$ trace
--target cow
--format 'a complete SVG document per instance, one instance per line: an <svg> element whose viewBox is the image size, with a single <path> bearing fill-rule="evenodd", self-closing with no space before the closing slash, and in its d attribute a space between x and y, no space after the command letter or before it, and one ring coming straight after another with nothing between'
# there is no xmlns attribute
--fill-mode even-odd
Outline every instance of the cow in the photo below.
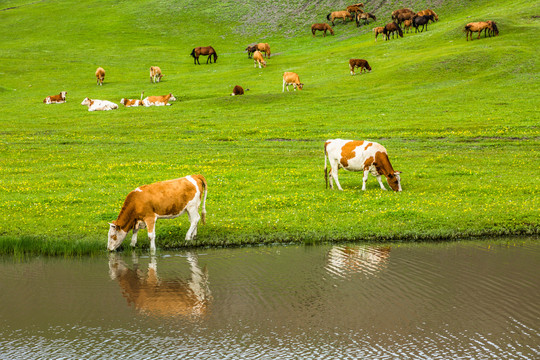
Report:
<svg viewBox="0 0 540 360"><path fill-rule="evenodd" d="M282 92L284 92L286 86L288 92L289 90L288 86L292 84L295 92L297 88L302 91L304 84L300 82L299 77L297 73L291 72L285 72L283 75L283 88Z"/></svg>
<svg viewBox="0 0 540 360"><path fill-rule="evenodd" d="M168 102L171 101L175 101L176 99L170 92L168 95L160 96L149 96L144 99L143 100L143 105L147 107L152 106L163 106L168 105L168 106L172 105Z"/></svg>
<svg viewBox="0 0 540 360"><path fill-rule="evenodd" d="M164 75L162 73L160 67L156 66L151 66L150 69L150 82L155 83L159 83Z"/></svg>
<svg viewBox="0 0 540 360"><path fill-rule="evenodd" d="M371 72L371 68L367 61L368 60L360 59L350 59L349 62L350 71L351 75L355 75L354 71L355 67L360 68L360 72L365 72L367 69L370 73Z"/></svg>
<svg viewBox="0 0 540 360"><path fill-rule="evenodd" d="M103 83L105 75L105 71L102 67L98 67L95 73L95 74L97 81L97 85L100 85L100 87Z"/></svg>
<svg viewBox="0 0 540 360"><path fill-rule="evenodd" d="M66 91L62 91L61 93L56 95L48 96L43 100L43 103L47 104L60 103L65 103L66 101L66 97L67 93Z"/></svg>
<svg viewBox="0 0 540 360"><path fill-rule="evenodd" d="M381 175L385 176L390 187L395 191L402 191L400 180L400 172L394 170L388 158L386 149L381 145L375 142L336 139L332 140L327 140L324 145L325 161L325 166L324 170L325 174L326 187L328 188L327 158L330 164L330 188L333 189L333 181L334 179L339 190L343 190L338 180L338 169L342 168L349 171L363 171L363 183L362 190L365 191L368 174L370 173L377 178L381 189L386 190L381 180Z"/></svg>
<svg viewBox="0 0 540 360"><path fill-rule="evenodd" d="M209 314L210 304L213 300L208 283L208 269L200 267L196 253L187 252L186 260L189 264L189 277L178 276L161 278L158 273L156 256L151 256L146 274L139 264L139 256L133 252L133 266L128 266L122 257L115 253L109 254L109 275L111 279L119 283L123 297L127 300L127 304L132 307L140 314L160 318L183 318L194 320L204 317Z"/></svg>
<svg viewBox="0 0 540 360"><path fill-rule="evenodd" d="M143 101L138 99L130 99L122 98L120 101L120 103L124 105L126 107L131 107L144 106L143 103Z"/></svg>
<svg viewBox="0 0 540 360"><path fill-rule="evenodd" d="M147 228L151 252L155 254L155 227L157 219L164 218L168 219L175 218L187 212L191 224L185 238L187 242L193 240L197 234L197 226L201 217L204 225L206 221L206 213L205 204L207 196L207 183L203 175L190 175L185 177L172 180L163 181L141 186L130 192L127 196L117 219L110 224L107 249L114 252L122 243L129 231L133 230L131 246L136 247L138 229ZM202 210L200 216L198 211L202 201Z"/></svg>
<svg viewBox="0 0 540 360"><path fill-rule="evenodd" d="M253 57L254 63L254 67L257 67L257 63L259 67L260 69L262 63L263 67L266 67L266 63L267 64L263 57L261 52L257 50L257 51L254 52Z"/></svg>
<svg viewBox="0 0 540 360"><path fill-rule="evenodd" d="M236 85L233 89L233 93L232 91L231 96L242 95L244 95L244 90L242 87L238 85ZM247 91L250 89L246 89L245 91Z"/></svg>
<svg viewBox="0 0 540 360"><path fill-rule="evenodd" d="M104 100L89 99L87 96L82 102L81 105L85 105L88 106L88 111L104 111L116 109L118 108L118 105L110 101Z"/></svg>

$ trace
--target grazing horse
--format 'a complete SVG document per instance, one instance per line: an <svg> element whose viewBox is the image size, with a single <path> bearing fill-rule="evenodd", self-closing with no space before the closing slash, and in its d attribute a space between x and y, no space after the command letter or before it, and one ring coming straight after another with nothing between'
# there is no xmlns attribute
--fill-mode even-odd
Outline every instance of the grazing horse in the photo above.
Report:
<svg viewBox="0 0 540 360"><path fill-rule="evenodd" d="M419 31L418 30L419 26L423 26L421 32L423 32L425 27L426 32L427 30L427 26L430 20L434 22L434 16L432 15L425 15L423 16L415 16L412 21L412 23L415 28L415 33Z"/></svg>
<svg viewBox="0 0 540 360"><path fill-rule="evenodd" d="M352 6L348 6L346 10L353 15L357 15L364 12L358 5L350 5Z"/></svg>
<svg viewBox="0 0 540 360"><path fill-rule="evenodd" d="M406 20L412 20L416 13L410 9L406 8L402 9L400 9L393 12L392 15L392 20L396 22L399 25Z"/></svg>
<svg viewBox="0 0 540 360"><path fill-rule="evenodd" d="M464 29L466 33L466 38L468 42L469 34L472 42L472 33L474 32L478 32L479 34L477 39L480 39L481 32L487 29L491 31L493 30L492 21L491 23L487 22L474 22L466 25Z"/></svg>
<svg viewBox="0 0 540 360"><path fill-rule="evenodd" d="M386 25L383 30L383 34L384 34L386 38L385 40L389 40L390 38L390 33L392 36L393 39L394 37L394 32L396 32L397 31L399 36L402 37L403 37L403 33L401 29L397 23L391 22Z"/></svg>
<svg viewBox="0 0 540 360"><path fill-rule="evenodd" d="M257 51L257 44L249 46L244 50L246 50L248 54L248 58L251 58L254 52Z"/></svg>
<svg viewBox="0 0 540 360"><path fill-rule="evenodd" d="M197 47L193 49L190 55L194 58L194 64L200 64L199 60L199 56L202 55L208 56L207 60L207 64L209 63L208 62L212 63L212 59L211 58L213 54L214 62L216 64L218 55L217 54L212 46L208 46L206 47Z"/></svg>
<svg viewBox="0 0 540 360"><path fill-rule="evenodd" d="M257 46L257 50L265 53L265 57L270 57L271 55L270 47L268 43L258 43Z"/></svg>
<svg viewBox="0 0 540 360"><path fill-rule="evenodd" d="M422 11L421 11L417 13L418 16L431 15L433 15L434 18L433 22L438 21L439 19L438 15L432 10L431 9L427 9Z"/></svg>
<svg viewBox="0 0 540 360"><path fill-rule="evenodd" d="M496 24L494 21L488 20L487 23L491 25L491 30L490 28L486 28L485 31L485 36L489 35L490 37L493 36L498 36L499 32Z"/></svg>
<svg viewBox="0 0 540 360"><path fill-rule="evenodd" d="M318 29L318 31L322 31L324 32L323 35L325 38L327 29L331 34L332 35L334 35L334 32L332 28L326 23L316 23L311 26L311 30L313 37L315 37L315 33Z"/></svg>
<svg viewBox="0 0 540 360"><path fill-rule="evenodd" d="M345 10L346 11L336 11L328 14L327 16L327 20L331 21L333 26L335 26L334 20L337 18L342 19L344 23L348 17L352 22L352 16L349 12Z"/></svg>
<svg viewBox="0 0 540 360"><path fill-rule="evenodd" d="M383 33L384 27L376 27L372 29L375 34L375 41L377 41L377 39L378 35Z"/></svg>
<svg viewBox="0 0 540 360"><path fill-rule="evenodd" d="M360 59L350 59L349 62L349 66L351 75L355 75L354 70L356 68L360 68L360 73L367 71L371 72L371 68L367 61L368 60Z"/></svg>
<svg viewBox="0 0 540 360"><path fill-rule="evenodd" d="M407 34L412 25L412 20L406 20L402 23L404 24L404 29L406 30Z"/></svg>
<svg viewBox="0 0 540 360"><path fill-rule="evenodd" d="M358 28L360 24L360 20L364 20L364 25L367 25L370 18L376 21L376 16L370 13L358 13L356 17L356 25Z"/></svg>

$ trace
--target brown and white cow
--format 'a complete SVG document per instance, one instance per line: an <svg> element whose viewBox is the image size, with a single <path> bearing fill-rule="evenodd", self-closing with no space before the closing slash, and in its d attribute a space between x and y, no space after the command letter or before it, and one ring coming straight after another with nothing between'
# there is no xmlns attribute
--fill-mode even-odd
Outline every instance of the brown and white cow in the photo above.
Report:
<svg viewBox="0 0 540 360"><path fill-rule="evenodd" d="M349 171L363 171L363 183L362 190L366 190L366 184L369 172L376 177L380 185L381 189L386 190L381 180L381 175L385 176L390 187L395 191L402 191L400 180L400 172L394 170L388 158L386 149L381 145L375 142L335 139L326 141L324 146L325 150L325 174L326 186L328 186L327 157L330 164L330 188L333 189L333 181L334 179L339 190L343 190L338 180L338 169L342 168Z"/></svg>
<svg viewBox="0 0 540 360"><path fill-rule="evenodd" d="M360 68L361 73L366 71L367 69L370 73L371 72L371 68L367 61L368 60L360 59L350 59L349 62L350 71L351 75L355 75L354 69L356 68Z"/></svg>
<svg viewBox="0 0 540 360"><path fill-rule="evenodd" d="M285 88L286 87L287 87L287 91L289 91L288 85L293 85L295 92L297 88L302 91L304 84L300 82L299 77L297 73L291 72L285 72L283 75L283 88L282 92L284 92Z"/></svg>
<svg viewBox="0 0 540 360"><path fill-rule="evenodd" d="M104 111L113 110L118 108L118 105L112 102L107 100L103 100L91 99L87 97L81 102L81 105L85 105L88 106L88 111Z"/></svg>
<svg viewBox="0 0 540 360"><path fill-rule="evenodd" d="M187 211L190 223L190 227L186 235L186 240L193 240L197 233L197 225L202 216L203 225L206 221L206 212L205 205L207 194L207 183L203 175L191 175L182 178L164 181L138 187L127 195L117 220L109 223L110 227L108 235L108 250L113 251L121 245L129 231L133 230L131 244L132 248L136 245L138 229L147 227L151 253L155 251L155 226L157 219L164 218L168 219L178 217ZM200 216L198 212L204 192L202 211Z"/></svg>
<svg viewBox="0 0 540 360"><path fill-rule="evenodd" d="M160 67L156 66L151 66L150 69L150 82L156 83L157 82L159 83L164 75L162 73Z"/></svg>
<svg viewBox="0 0 540 360"><path fill-rule="evenodd" d="M262 63L263 67L266 67L266 62L263 57L261 52L258 50L254 52L253 57L254 63L254 67L257 67L257 63L259 67L260 69Z"/></svg>
<svg viewBox="0 0 540 360"><path fill-rule="evenodd" d="M144 100L136 99L130 99L122 98L120 101L120 103L124 105L126 107L131 107L144 106L143 101Z"/></svg>
<svg viewBox="0 0 540 360"><path fill-rule="evenodd" d="M175 318L182 317L191 320L195 320L208 314L212 296L208 284L208 272L206 268L202 269L199 265L197 255L192 253L187 253L187 258L190 268L190 278L175 277L161 278L158 274L156 256L151 256L146 275L139 265L139 257L133 253L133 264L130 268L118 254L112 253L109 256L109 275L111 279L117 281L126 300L128 305L135 308L140 314L164 318Z"/></svg>
<svg viewBox="0 0 540 360"><path fill-rule="evenodd" d="M95 73L95 74L97 81L97 85L102 85L104 80L105 75L105 71L102 67L98 67Z"/></svg>
<svg viewBox="0 0 540 360"><path fill-rule="evenodd" d="M59 94L51 96L47 96L43 101L43 103L47 104L60 103L64 103L66 102L66 98L67 92L65 91L63 91Z"/></svg>
<svg viewBox="0 0 540 360"><path fill-rule="evenodd" d="M152 106L159 106L172 105L168 102L171 101L175 101L176 99L170 92L168 95L160 96L149 96L144 99L143 100L143 105L147 107Z"/></svg>
<svg viewBox="0 0 540 360"><path fill-rule="evenodd" d="M232 91L231 96L244 95L244 90L240 85L236 85L233 89L233 93ZM246 91L248 90L250 89L246 89Z"/></svg>

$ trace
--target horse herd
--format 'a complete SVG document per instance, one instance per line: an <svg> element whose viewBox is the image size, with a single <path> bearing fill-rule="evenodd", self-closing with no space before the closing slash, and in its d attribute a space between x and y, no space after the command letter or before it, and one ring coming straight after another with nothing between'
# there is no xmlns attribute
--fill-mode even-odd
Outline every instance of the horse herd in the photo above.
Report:
<svg viewBox="0 0 540 360"><path fill-rule="evenodd" d="M376 42L379 34L383 34L386 40L394 38L396 33L399 37L403 37L403 29L407 32L414 26L415 32L427 30L428 23L438 21L439 17L433 10L427 9L419 12L415 12L408 8L402 8L392 12L392 21L384 26L373 28ZM355 20L358 28L362 20L365 26L370 20L377 21L376 15L363 11L364 5L362 2L348 6L345 10L335 11L328 14L326 17L335 27L335 20L340 18L344 24L348 20ZM494 21L484 21L466 24L464 31L468 42L469 34L472 41L472 32L478 32L478 40L483 30L486 37L497 36L499 33L497 25ZM334 36L334 31L330 25L326 23L316 23L311 26L312 36L315 36L316 31L322 31L325 37L328 30Z"/></svg>

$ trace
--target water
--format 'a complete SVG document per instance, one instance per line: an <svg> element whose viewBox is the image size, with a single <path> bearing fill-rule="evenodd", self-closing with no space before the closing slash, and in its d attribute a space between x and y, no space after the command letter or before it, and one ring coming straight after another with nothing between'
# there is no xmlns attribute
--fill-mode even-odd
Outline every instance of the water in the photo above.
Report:
<svg viewBox="0 0 540 360"><path fill-rule="evenodd" d="M45 258L21 259L4 258L0 263L0 359L101 359L105 358L257 359L536 359L540 358L540 242L532 240L379 246L362 245L282 246L161 253L154 257L116 254L101 257L77 259Z"/></svg>

